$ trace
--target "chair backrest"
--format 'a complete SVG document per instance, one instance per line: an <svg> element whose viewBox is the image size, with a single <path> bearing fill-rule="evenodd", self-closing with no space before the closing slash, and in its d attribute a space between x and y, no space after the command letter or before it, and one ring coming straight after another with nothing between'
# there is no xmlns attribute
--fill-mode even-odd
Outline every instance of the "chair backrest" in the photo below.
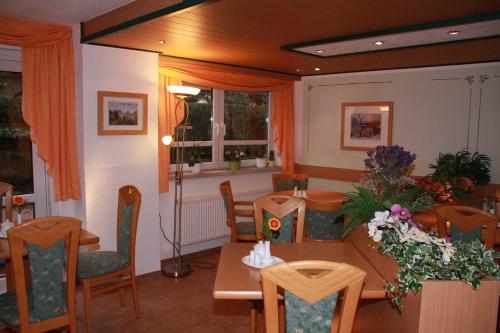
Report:
<svg viewBox="0 0 500 333"><path fill-rule="evenodd" d="M325 333L333 331L332 324L339 291L343 291L338 329L340 333L351 332L358 301L366 274L363 270L347 264L324 261L298 261L279 264L261 270L266 326L266 333L277 333L279 325L278 314L278 287L284 289L286 320L286 332L308 332Z"/></svg>
<svg viewBox="0 0 500 333"><path fill-rule="evenodd" d="M477 208L466 206L460 206L446 205L435 209L438 215L438 232L441 237L447 236L446 223L448 220L450 223L450 236L452 240L457 240L470 241L474 239L481 240L483 226L485 227L484 238L484 243L487 249L493 248L497 226L498 218Z"/></svg>
<svg viewBox="0 0 500 333"><path fill-rule="evenodd" d="M272 242L279 243L290 243L294 241L294 237L296 243L302 243L304 232L304 223L306 206L304 200L286 195L268 195L254 201L254 209L257 239L264 239L263 223L274 217L278 218L281 222L281 226L278 237L272 240ZM294 224L295 217L297 218L295 238L293 235Z"/></svg>
<svg viewBox="0 0 500 333"><path fill-rule="evenodd" d="M134 185L125 185L119 189L117 219L117 252L122 256L128 259L130 265L134 266L135 262L135 248L137 225L141 202L141 193Z"/></svg>
<svg viewBox="0 0 500 333"><path fill-rule="evenodd" d="M19 323L21 331L27 331L31 324L49 320L56 320L61 316L67 315L76 317L75 303L76 267L81 221L70 217L48 217L34 220L14 227L8 230L9 245L15 280L15 287L19 316ZM28 292L25 276L23 260L26 244L28 254L29 264L32 281L31 287ZM32 305L30 310L28 304Z"/></svg>
<svg viewBox="0 0 500 333"><path fill-rule="evenodd" d="M1 182L0 182L0 221L8 219L12 221L12 204L13 186L9 184ZM1 201L4 196L5 194L5 211L4 209L5 214L3 216L2 212L2 208L3 206Z"/></svg>
<svg viewBox="0 0 500 333"><path fill-rule="evenodd" d="M294 190L294 187L297 187L298 190L308 190L308 174L302 174L296 173L294 174L273 174L272 176L273 192Z"/></svg>
<svg viewBox="0 0 500 333"><path fill-rule="evenodd" d="M306 239L323 240L337 240L342 238L342 233L344 226L343 216L338 216L336 212L343 204L343 199L339 199L338 201L331 201L327 202L311 200L312 199L306 199L305 235Z"/></svg>
<svg viewBox="0 0 500 333"><path fill-rule="evenodd" d="M231 226L231 220L234 218L233 213L234 205L234 201L231 188L230 181L223 181L219 186L220 192L223 198L225 210L226 210L226 217L227 215L226 223L230 228Z"/></svg>

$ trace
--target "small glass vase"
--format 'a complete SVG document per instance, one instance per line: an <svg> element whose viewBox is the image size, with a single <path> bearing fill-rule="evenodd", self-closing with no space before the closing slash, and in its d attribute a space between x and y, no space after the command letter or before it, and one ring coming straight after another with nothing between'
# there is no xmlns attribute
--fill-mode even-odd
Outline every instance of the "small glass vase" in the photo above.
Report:
<svg viewBox="0 0 500 333"><path fill-rule="evenodd" d="M237 161L230 161L228 162L229 168L232 171L236 171L240 170L241 165L241 161L239 160Z"/></svg>

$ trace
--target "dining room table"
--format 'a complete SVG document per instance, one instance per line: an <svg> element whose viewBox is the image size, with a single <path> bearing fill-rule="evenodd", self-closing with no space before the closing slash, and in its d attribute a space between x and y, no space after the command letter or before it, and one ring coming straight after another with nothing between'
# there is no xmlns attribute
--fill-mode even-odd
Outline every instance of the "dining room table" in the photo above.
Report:
<svg viewBox="0 0 500 333"><path fill-rule="evenodd" d="M358 267L367 273L361 295L361 299L383 299L387 297L385 287L384 279L371 264L357 249L351 242L319 242L303 243L271 244L271 254L285 261L322 260L349 264ZM242 260L253 249L254 243L227 243L222 248L217 269L216 277L213 289L213 298L220 299L259 300L263 299L260 270L246 265Z"/></svg>
<svg viewBox="0 0 500 333"><path fill-rule="evenodd" d="M5 260L5 272L7 280L7 290L14 290L13 277L13 270L10 259L11 256L10 253L9 243L7 238L0 238L0 259ZM82 228L80 232L79 246L93 245L99 243L99 237L91 232L86 230ZM27 256L27 248L25 253Z"/></svg>
<svg viewBox="0 0 500 333"><path fill-rule="evenodd" d="M300 192L305 193L304 199L308 199L316 201L325 202L337 202L342 201L346 199L345 194L346 193L340 192L321 190L304 190ZM277 194L293 196L295 191L289 190L287 191L278 191L272 193Z"/></svg>

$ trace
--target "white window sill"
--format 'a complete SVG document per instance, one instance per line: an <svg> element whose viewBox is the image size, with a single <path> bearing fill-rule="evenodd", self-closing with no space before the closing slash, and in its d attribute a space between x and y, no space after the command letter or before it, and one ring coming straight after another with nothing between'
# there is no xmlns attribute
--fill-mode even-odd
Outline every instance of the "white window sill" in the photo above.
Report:
<svg viewBox="0 0 500 333"><path fill-rule="evenodd" d="M260 173L273 172L281 172L281 167L277 166L275 167L258 168L256 167L243 167L237 171L232 171L228 169L203 170L201 173L194 174L189 171L185 171L183 177L185 179L191 179L211 177L232 176ZM174 174L170 173L169 176L169 180L175 180Z"/></svg>

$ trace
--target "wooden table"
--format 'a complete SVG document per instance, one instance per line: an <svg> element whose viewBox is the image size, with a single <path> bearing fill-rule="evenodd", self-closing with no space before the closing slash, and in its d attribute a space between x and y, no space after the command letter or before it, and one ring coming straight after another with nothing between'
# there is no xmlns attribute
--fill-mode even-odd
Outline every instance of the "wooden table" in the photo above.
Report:
<svg viewBox="0 0 500 333"><path fill-rule="evenodd" d="M384 286L384 279L350 242L323 242L325 243L273 244L271 248L272 255L279 257L286 261L311 260L323 260L348 263L368 272L361 295L361 299L377 299L386 298L386 292ZM220 257L213 292L214 299L228 299L257 300L262 298L260 270L244 265L241 260L243 256L248 255L254 244L248 243L228 243L223 246Z"/></svg>
<svg viewBox="0 0 500 333"><path fill-rule="evenodd" d="M330 202L336 202L341 201L345 199L345 193L339 192L330 191L314 190L305 190L304 192L306 193L307 197L306 199L315 200L313 201ZM294 191L279 191L272 193L274 194L293 195Z"/></svg>
<svg viewBox="0 0 500 333"><path fill-rule="evenodd" d="M90 232L83 229L81 229L79 245L82 246L86 245L97 244L99 241L99 237L96 235ZM8 241L8 239L6 239L2 238L1 240L0 238L0 259L2 259L6 260L10 259L10 251Z"/></svg>

